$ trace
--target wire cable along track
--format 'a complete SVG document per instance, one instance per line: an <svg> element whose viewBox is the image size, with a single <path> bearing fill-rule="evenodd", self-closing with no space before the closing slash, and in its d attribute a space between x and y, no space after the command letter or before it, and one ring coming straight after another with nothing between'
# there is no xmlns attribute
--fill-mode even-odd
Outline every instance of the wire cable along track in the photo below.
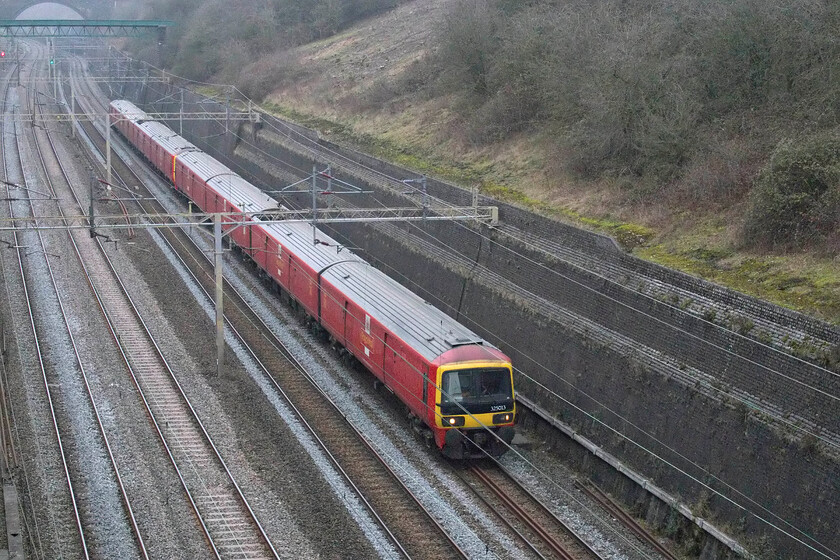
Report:
<svg viewBox="0 0 840 560"><path fill-rule="evenodd" d="M580 536L546 507L539 499L526 489L511 475L500 466L494 467L486 467L471 465L467 472L490 492L493 497L487 497L474 486L472 486L486 504L495 511L499 518L527 544L535 554L541 558L557 558L561 560L602 559ZM513 515L519 523L514 523L509 519Z"/></svg>
<svg viewBox="0 0 840 560"><path fill-rule="evenodd" d="M66 492L50 487L48 523L42 529L55 535L57 543L51 553L71 553L89 559L89 542L83 524L86 512L84 500L78 493L78 473L71 457L71 450L74 444L71 434L68 404L70 400L68 377L74 375L80 368L80 363L58 364L54 358L55 347L65 347L76 353L76 348L67 321L51 261L54 256L49 253L44 236L33 232L13 232L13 240L20 275L37 363L43 382L45 400L66 486ZM4 175L16 188L13 195L8 197L9 216L24 216L37 222L39 207L29 194L38 190L29 187L39 171L25 163L25 154L29 154L29 136L14 123L8 121L8 109L4 114L3 146ZM47 446L39 446L39 466L44 477L53 476L51 453ZM10 96L17 97L8 87L4 93L4 103ZM33 523L36 532L40 531L37 518L33 515ZM12 106L12 111L18 111L19 100Z"/></svg>
<svg viewBox="0 0 840 560"><path fill-rule="evenodd" d="M399 555L406 558L421 557L468 557L465 551L443 529L435 517L424 505L422 500L404 484L382 455L346 418L308 373L306 369L272 332L245 298L225 280L226 321L231 332L255 359L277 391L295 412L304 426L380 525ZM209 257L196 242L177 227L161 230L162 238L210 301L213 288L213 266ZM143 200L134 202L144 215L151 216L163 212L159 205L148 201L151 196L144 193ZM116 161L115 177L124 183L131 170ZM100 144L99 130L91 130L90 125L83 125L93 143ZM76 88L86 87L76 72L73 77ZM84 103L95 104L96 96L91 92ZM185 434L179 430L176 437L184 439ZM134 329L120 326L117 332ZM143 184L136 174L131 180ZM104 105L89 110L104 111Z"/></svg>
<svg viewBox="0 0 840 560"><path fill-rule="evenodd" d="M213 555L219 558L278 558L277 554L232 475L177 381L121 281L117 272L99 242L88 239L81 249L70 234L76 254L128 367L142 400L193 508ZM121 487L125 505L132 522L141 555L148 557L135 521L125 489ZM74 506L84 557L88 556L82 517ZM72 188L65 174L66 187L73 193L65 198L75 200L77 208L84 208L81 198ZM72 476L68 469L67 480L73 496ZM116 464L111 456L117 480L121 480ZM42 245L43 256L49 258L47 247ZM51 383L45 379L45 384L49 393ZM56 422L56 433L61 433Z"/></svg>

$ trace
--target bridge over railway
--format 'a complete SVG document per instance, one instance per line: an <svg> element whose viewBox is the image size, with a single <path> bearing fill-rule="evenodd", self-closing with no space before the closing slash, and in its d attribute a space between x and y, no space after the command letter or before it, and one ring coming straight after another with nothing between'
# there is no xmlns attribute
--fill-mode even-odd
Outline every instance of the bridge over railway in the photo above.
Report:
<svg viewBox="0 0 840 560"><path fill-rule="evenodd" d="M113 3L103 0L65 0L55 4L72 10L78 13L81 18L88 19L95 17L101 18L110 16ZM6 0L0 4L0 19L15 19L23 12L29 8L37 6L41 6L48 3L33 2L32 0Z"/></svg>
<svg viewBox="0 0 840 560"><path fill-rule="evenodd" d="M156 37L158 48L158 61L162 60L162 49L166 39L166 28L172 26L175 22L165 21L89 19L84 17L76 10L64 4L47 2L32 5L18 12L14 19L4 19L0 16L0 38L52 38L95 37L99 38L116 37L137 37L152 36ZM3 58L6 51L10 47L3 47Z"/></svg>
<svg viewBox="0 0 840 560"><path fill-rule="evenodd" d="M24 38L43 37L117 37L121 36L136 37L153 33L157 35L160 45L165 41L165 30L174 22L143 20L49 20L45 19L33 20L0 20L0 37L20 37Z"/></svg>

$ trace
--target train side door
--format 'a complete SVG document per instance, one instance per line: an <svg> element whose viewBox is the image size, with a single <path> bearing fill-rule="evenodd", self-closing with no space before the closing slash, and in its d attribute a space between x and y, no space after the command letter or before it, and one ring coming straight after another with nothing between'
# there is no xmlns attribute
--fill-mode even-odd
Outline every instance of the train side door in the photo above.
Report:
<svg viewBox="0 0 840 560"><path fill-rule="evenodd" d="M257 262L261 264L263 269L272 277L276 278L278 283L282 274L282 254L280 245L277 246L277 251L276 256L269 252L269 236L266 231L261 228L260 231L263 236L263 246L261 251L257 251L255 255ZM277 270L272 270L275 266Z"/></svg>
<svg viewBox="0 0 840 560"><path fill-rule="evenodd" d="M342 337L343 335L342 345L347 346L348 334L348 319L347 315L348 301L344 299L343 310L343 330Z"/></svg>
<svg viewBox="0 0 840 560"><path fill-rule="evenodd" d="M388 385L392 386L395 377L397 364L396 349L394 346L394 338L389 336L387 332L385 332L383 342L384 346L383 351L383 377Z"/></svg>

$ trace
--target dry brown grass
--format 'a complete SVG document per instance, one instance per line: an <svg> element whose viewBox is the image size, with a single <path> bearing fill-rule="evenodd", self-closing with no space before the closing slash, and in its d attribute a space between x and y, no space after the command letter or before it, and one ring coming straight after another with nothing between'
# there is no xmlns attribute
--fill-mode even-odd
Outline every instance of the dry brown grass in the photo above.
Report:
<svg viewBox="0 0 840 560"><path fill-rule="evenodd" d="M724 271L736 271L743 260L765 259L783 284L783 277L809 277L811 284L827 291L813 297L803 296L794 307L820 315L822 303L834 293L840 301L840 233L833 234L820 253L805 247L797 255L758 255L738 252L738 229L745 212L745 198L769 150L783 133L780 123L765 115L746 115L737 123L713 123L711 130L699 133L705 146L691 155L680 176L661 185L650 179L635 179L625 173L605 173L597 179L584 179L574 172L575 156L562 132L512 135L497 143L476 145L455 109L458 99L452 95L415 95L405 89L414 63L433 49L432 31L446 3L442 0L420 0L404 5L388 15L368 21L330 39L298 48L294 55L308 77L275 90L269 100L300 113L334 121L360 138L376 138L402 153L415 154L400 161L410 166L413 158L427 172L478 184L493 184L518 191L528 198L597 220L619 220L652 228L657 234L642 253L649 258L750 291L750 284L731 281L691 257L700 250L735 255L714 265ZM398 89L398 95L378 96L377 87ZM773 299L773 292L765 290L752 293ZM774 300L790 306L784 298ZM840 322L840 315L827 317Z"/></svg>

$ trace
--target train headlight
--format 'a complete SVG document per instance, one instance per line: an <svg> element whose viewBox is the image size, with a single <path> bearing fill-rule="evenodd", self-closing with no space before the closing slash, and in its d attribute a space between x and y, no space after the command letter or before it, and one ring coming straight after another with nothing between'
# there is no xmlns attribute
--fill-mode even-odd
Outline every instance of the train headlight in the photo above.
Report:
<svg viewBox="0 0 840 560"><path fill-rule="evenodd" d="M454 427L463 426L465 423L465 418L462 416L453 416L449 417L443 417L442 422L444 426L449 427Z"/></svg>
<svg viewBox="0 0 840 560"><path fill-rule="evenodd" d="M513 414L511 411L506 413L498 414L493 415L492 420L492 424L503 424L510 423L513 419Z"/></svg>

